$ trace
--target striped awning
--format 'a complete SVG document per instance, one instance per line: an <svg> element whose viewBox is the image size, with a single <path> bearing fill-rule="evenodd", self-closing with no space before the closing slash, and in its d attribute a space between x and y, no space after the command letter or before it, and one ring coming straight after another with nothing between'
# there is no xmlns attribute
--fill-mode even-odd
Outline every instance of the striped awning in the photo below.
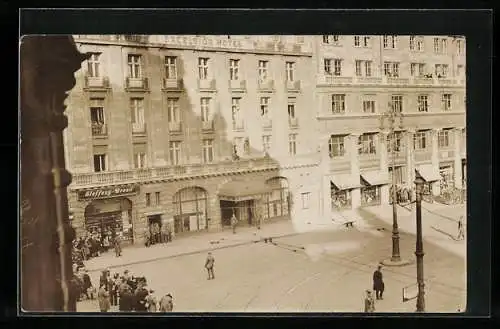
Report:
<svg viewBox="0 0 500 329"><path fill-rule="evenodd" d="M431 164L428 164L424 165L420 165L416 170L418 175L423 178L426 182L431 182L438 181L442 178L441 177L438 170L436 170Z"/></svg>

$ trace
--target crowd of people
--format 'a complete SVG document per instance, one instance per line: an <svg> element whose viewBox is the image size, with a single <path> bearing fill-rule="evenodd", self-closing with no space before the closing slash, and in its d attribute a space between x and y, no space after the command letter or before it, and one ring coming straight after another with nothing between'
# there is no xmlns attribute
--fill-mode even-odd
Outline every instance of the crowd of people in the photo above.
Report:
<svg viewBox="0 0 500 329"><path fill-rule="evenodd" d="M73 242L73 253L72 251L73 263L80 264L80 265L85 261L91 258L96 257L114 247L115 256L120 257L122 252L121 243L122 238L120 233L116 234L114 231L108 230L101 232L101 230L95 229L88 232L85 235L75 239Z"/></svg>

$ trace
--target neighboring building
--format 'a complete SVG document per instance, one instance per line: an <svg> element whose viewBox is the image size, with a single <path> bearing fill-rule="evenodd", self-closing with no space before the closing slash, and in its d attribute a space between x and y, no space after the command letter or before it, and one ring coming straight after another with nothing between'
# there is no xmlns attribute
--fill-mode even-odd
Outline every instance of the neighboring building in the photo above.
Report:
<svg viewBox="0 0 500 329"><path fill-rule="evenodd" d="M305 43L302 37L243 36L101 36L79 35L75 40L81 52L91 52L92 56L76 77L77 83L67 100L69 125L65 132L67 165L73 174L73 182L68 193L70 206L74 216L73 224L79 234L97 227L121 231L132 241L141 242L149 225L156 222L170 227L175 234L223 228L234 212L242 224L255 225L255 216L262 215L265 222L274 218L289 217L318 216L320 183L317 169L319 154L314 146L317 140L313 107L314 99L311 44Z"/></svg>
<svg viewBox="0 0 500 329"><path fill-rule="evenodd" d="M349 209L389 202L389 193L392 176L392 157L391 146L394 145L395 176L399 188L412 187L416 174L422 176L428 183L428 190L434 195L441 194L440 187L465 187L465 59L465 39L460 37L442 36L410 36L331 35L315 37L315 53L314 58L317 80L316 97L323 158L323 212L326 216L340 209ZM402 114L402 120L395 118L395 144L390 143L389 122L387 118L381 123L381 114L392 108Z"/></svg>

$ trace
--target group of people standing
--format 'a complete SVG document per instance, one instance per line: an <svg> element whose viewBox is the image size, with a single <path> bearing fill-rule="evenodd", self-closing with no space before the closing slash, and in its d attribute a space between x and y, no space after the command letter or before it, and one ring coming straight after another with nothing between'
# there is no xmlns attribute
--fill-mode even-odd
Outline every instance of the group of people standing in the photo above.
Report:
<svg viewBox="0 0 500 329"><path fill-rule="evenodd" d="M413 193L414 193L412 188L406 186L396 185L396 193L397 203L403 203L401 204L411 203L413 200ZM390 202L392 205L393 195L393 187L391 186L389 192Z"/></svg>
<svg viewBox="0 0 500 329"><path fill-rule="evenodd" d="M155 244L171 242L172 240L172 232L169 225L166 222L162 225L156 222L151 224L145 233L145 246L148 247Z"/></svg>
<svg viewBox="0 0 500 329"><path fill-rule="evenodd" d="M383 280L383 275L381 271L382 267L380 264L373 274L373 290L375 293L375 299L374 298L372 292L369 288L366 292L364 307L364 311L370 313L375 311L375 300L382 300L383 299L383 295L385 288L385 284Z"/></svg>
<svg viewBox="0 0 500 329"><path fill-rule="evenodd" d="M96 257L114 247L114 250L116 257L120 257L122 252L121 241L121 235L117 234L113 231L105 231L104 233L94 230L78 238L73 241L73 263L79 263L85 261L91 258Z"/></svg>

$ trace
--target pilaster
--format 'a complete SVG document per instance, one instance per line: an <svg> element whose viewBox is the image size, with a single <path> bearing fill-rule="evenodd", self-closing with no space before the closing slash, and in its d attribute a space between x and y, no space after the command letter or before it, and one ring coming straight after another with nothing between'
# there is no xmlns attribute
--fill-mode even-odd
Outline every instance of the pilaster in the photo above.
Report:
<svg viewBox="0 0 500 329"><path fill-rule="evenodd" d="M382 175L388 173L388 167L391 163L388 160L388 142L387 138L389 133L384 132L378 133L378 144L377 151L379 155L380 159L380 170ZM381 187L381 204L389 204L389 186L393 183L390 180L389 184L383 185Z"/></svg>
<svg viewBox="0 0 500 329"><path fill-rule="evenodd" d="M430 131L431 136L431 140L432 154L431 161L433 169L435 172L439 172L439 154L438 141L438 137L439 131L442 129L436 128ZM435 182L432 186L432 194L435 195L439 195L440 193L440 186L439 182Z"/></svg>
<svg viewBox="0 0 500 329"><path fill-rule="evenodd" d="M462 165L461 153L462 128L456 128L452 131L453 132L454 160L454 184L456 188L463 188Z"/></svg>
<svg viewBox="0 0 500 329"><path fill-rule="evenodd" d="M359 154L358 156L358 142L360 134L358 133L353 133L348 137L349 141L349 146L348 150L350 158L351 166L351 174L353 181L359 181L360 179ZM361 204L361 194L359 188L352 189L352 208L354 209L358 208Z"/></svg>
<svg viewBox="0 0 500 329"><path fill-rule="evenodd" d="M407 186L411 188L412 194L415 189L414 184L415 177L415 173L414 148L414 141L413 143L415 131L414 129L408 129L404 135L405 140L404 142L406 154L406 178ZM415 196L413 194L412 198L413 200Z"/></svg>

